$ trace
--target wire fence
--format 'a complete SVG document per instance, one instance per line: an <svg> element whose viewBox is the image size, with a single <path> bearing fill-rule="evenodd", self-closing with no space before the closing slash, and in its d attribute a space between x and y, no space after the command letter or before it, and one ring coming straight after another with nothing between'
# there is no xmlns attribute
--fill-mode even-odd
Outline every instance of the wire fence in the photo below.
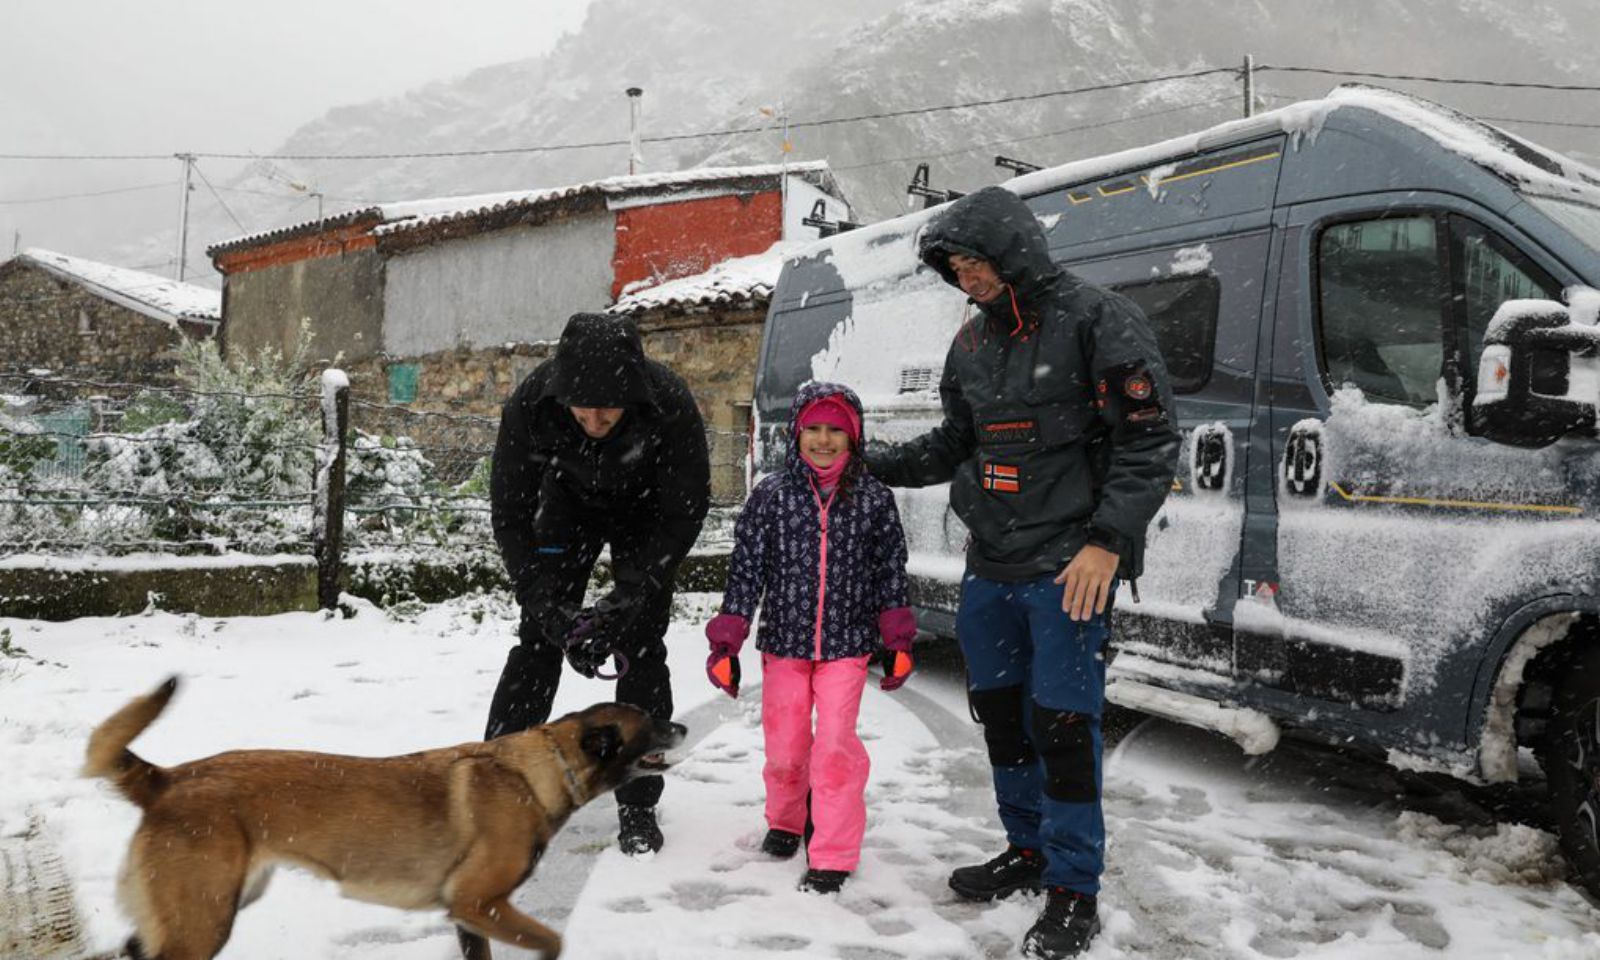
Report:
<svg viewBox="0 0 1600 960"><path fill-rule="evenodd" d="M45 375L0 373L0 556L23 554L240 553L257 555L310 553L318 533L319 454L329 449L322 397L308 391L254 393L83 381ZM491 551L489 476L499 417L434 411L351 398L343 442L342 553L425 551L431 559ZM714 471L741 471L747 440L743 434L713 430L708 432ZM725 485L702 542L712 549L726 540L729 517L738 500Z"/></svg>

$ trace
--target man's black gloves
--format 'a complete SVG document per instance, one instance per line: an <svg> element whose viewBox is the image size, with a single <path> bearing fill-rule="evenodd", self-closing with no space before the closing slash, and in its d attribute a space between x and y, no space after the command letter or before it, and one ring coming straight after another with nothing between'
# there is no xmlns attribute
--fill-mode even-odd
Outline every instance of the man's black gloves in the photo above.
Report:
<svg viewBox="0 0 1600 960"><path fill-rule="evenodd" d="M573 620L563 642L563 650L569 663L578 674L593 679L613 652L613 642L607 626L607 617L600 613L596 607L580 611Z"/></svg>
<svg viewBox="0 0 1600 960"><path fill-rule="evenodd" d="M616 650L621 635L637 609L637 603L632 593L618 590L606 595L594 605L575 613L560 644L570 665L581 675L592 678L615 679L627 670L627 658ZM617 674L608 678L599 671L613 655L617 661Z"/></svg>

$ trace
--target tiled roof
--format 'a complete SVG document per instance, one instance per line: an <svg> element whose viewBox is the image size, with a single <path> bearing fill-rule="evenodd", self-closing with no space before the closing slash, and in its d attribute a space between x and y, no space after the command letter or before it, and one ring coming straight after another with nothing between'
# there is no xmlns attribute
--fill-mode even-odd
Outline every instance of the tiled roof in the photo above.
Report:
<svg viewBox="0 0 1600 960"><path fill-rule="evenodd" d="M723 261L704 273L669 281L622 296L608 312L623 314L634 314L657 309L683 309L714 306L753 306L769 298L776 283L787 253L805 244L780 242L764 253Z"/></svg>
<svg viewBox="0 0 1600 960"><path fill-rule="evenodd" d="M474 221L483 221L484 227L499 227L508 214L537 214L540 210L587 200L597 205L615 206L685 195L713 195L745 189L776 189L784 172L801 178L836 196L839 190L825 161L781 165L711 168L615 177L563 187L374 204L319 221L311 221L224 241L207 248L212 255L325 231L330 228L371 220L373 234L381 238L393 238L420 230L458 225L470 227Z"/></svg>

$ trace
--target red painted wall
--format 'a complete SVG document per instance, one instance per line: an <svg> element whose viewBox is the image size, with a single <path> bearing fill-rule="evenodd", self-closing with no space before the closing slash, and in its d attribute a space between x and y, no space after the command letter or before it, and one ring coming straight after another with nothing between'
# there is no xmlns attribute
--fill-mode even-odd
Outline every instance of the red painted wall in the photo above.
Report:
<svg viewBox="0 0 1600 960"><path fill-rule="evenodd" d="M748 196L725 196L617 210L612 296L614 300L628 284L645 279L667 280L698 274L725 260L760 253L782 238L782 196L777 190Z"/></svg>

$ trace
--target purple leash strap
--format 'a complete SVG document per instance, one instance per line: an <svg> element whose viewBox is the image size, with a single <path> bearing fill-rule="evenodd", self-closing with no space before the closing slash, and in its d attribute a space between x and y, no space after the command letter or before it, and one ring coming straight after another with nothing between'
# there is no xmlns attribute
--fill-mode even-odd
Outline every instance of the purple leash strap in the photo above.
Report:
<svg viewBox="0 0 1600 960"><path fill-rule="evenodd" d="M609 681L621 679L629 670L629 659L619 651L613 651L616 672L609 675L597 668L595 674L596 678Z"/></svg>

